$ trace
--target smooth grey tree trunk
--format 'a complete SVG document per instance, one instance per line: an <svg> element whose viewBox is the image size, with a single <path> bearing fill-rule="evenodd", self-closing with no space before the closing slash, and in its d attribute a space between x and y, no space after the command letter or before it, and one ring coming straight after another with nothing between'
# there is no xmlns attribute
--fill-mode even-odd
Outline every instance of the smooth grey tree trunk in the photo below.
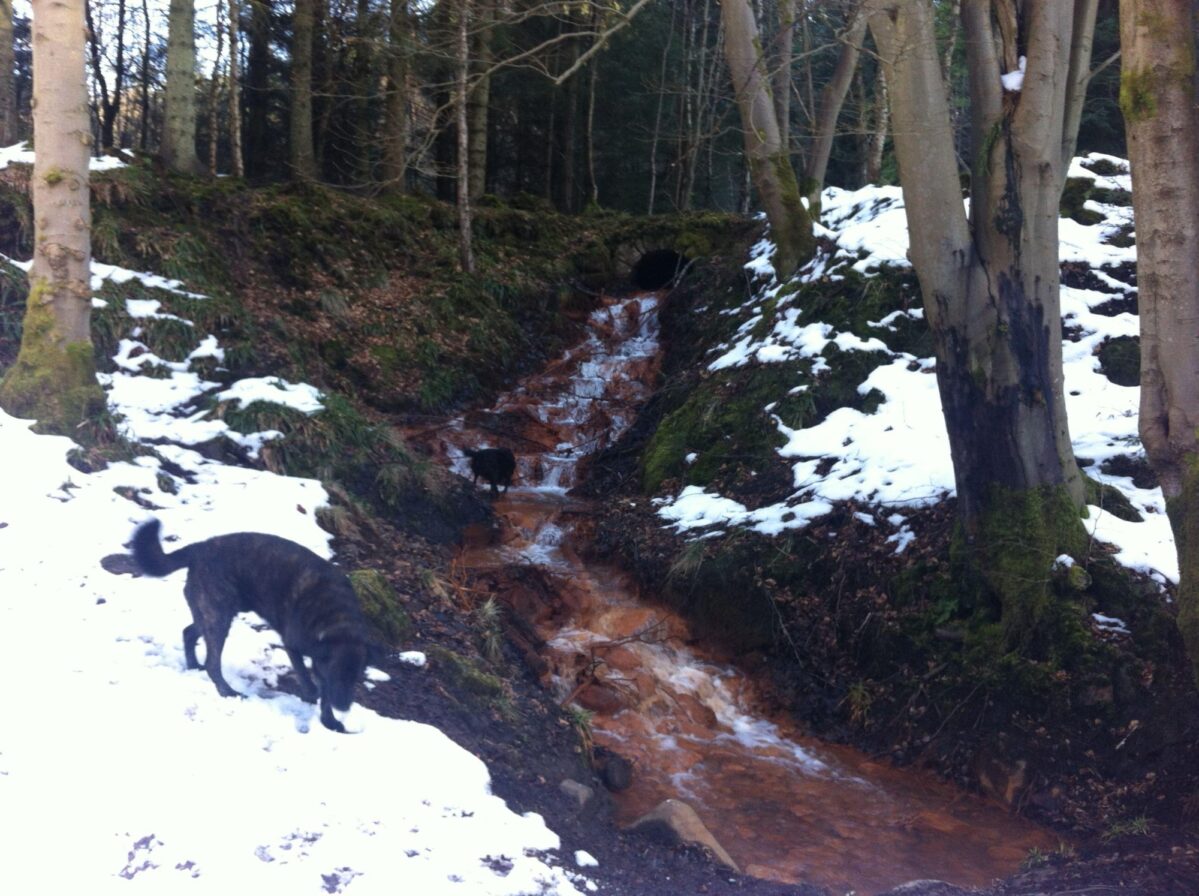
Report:
<svg viewBox="0 0 1199 896"><path fill-rule="evenodd" d="M1197 88L1195 23L1199 18L1199 5L1191 0L1120 0L1122 67L1121 107L1124 114L1132 176L1137 248L1137 273L1141 360L1140 435L1149 459L1162 485L1179 558L1178 619L1197 682L1199 678L1199 280L1193 272L1199 253L1199 114L1195 102Z"/></svg>
<svg viewBox="0 0 1199 896"><path fill-rule="evenodd" d="M725 54L740 115L746 156L752 181L771 227L771 235L776 247L773 266L780 279L789 275L812 254L814 243L810 220L801 200L798 186L786 147L782 145L766 64L756 21L748 0L722 0L721 7L725 33Z"/></svg>
<svg viewBox="0 0 1199 896"><path fill-rule="evenodd" d="M938 382L952 453L965 558L1001 599L1009 640L1022 643L1032 636L1048 601L1047 571L1057 553L1080 551L1083 481L1073 455L1064 403L1058 260L1058 207L1067 164L1062 148L1073 143L1065 129L1074 40L1074 3L1042 0L1000 5L1012 18L1005 19L988 0L967 0L962 4L970 80L973 157L969 216L963 205L945 89L934 34L930 0L868 0L869 22L886 71L891 101L893 133L912 241L909 253L921 284L925 311L936 345ZM1027 70L1021 92L1004 92L999 76L1017 66L1017 33L1026 37Z"/></svg>

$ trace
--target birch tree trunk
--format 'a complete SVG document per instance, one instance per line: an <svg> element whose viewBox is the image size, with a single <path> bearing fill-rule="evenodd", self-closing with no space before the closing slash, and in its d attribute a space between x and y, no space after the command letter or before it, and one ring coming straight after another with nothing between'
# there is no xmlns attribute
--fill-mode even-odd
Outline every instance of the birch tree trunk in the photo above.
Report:
<svg viewBox="0 0 1199 896"><path fill-rule="evenodd" d="M974 157L968 218L963 207L945 87L934 37L932 4L927 0L868 0L869 21L886 73L892 106L893 133L911 236L910 257L917 273L936 348L938 382L954 465L964 571L978 575L999 602L1009 646L1030 646L1049 601L1049 571L1060 553L1078 554L1083 545L1083 482L1073 455L1065 413L1059 292L1058 207L1067 164L1062 148L1072 142L1065 130L1072 46L1081 36L1074 32L1074 4L1057 0L1027 0L1021 5L965 0L962 11L968 51ZM1016 69L1018 55L1027 55L1027 70L1020 91L1004 91L999 76Z"/></svg>
<svg viewBox="0 0 1199 896"><path fill-rule="evenodd" d="M168 45L166 66L165 117L160 153L163 162L170 170L182 173L199 174L203 171L195 146L196 115L195 104L195 73L194 0L170 0Z"/></svg>
<svg viewBox="0 0 1199 896"><path fill-rule="evenodd" d="M776 250L772 263L780 279L792 273L815 249L809 216L800 198L799 188L786 149L782 144L758 28L748 0L722 0L721 5L725 34L725 53L740 114L749 172L768 220Z"/></svg>
<svg viewBox="0 0 1199 896"><path fill-rule="evenodd" d="M1120 99L1125 121L1132 175L1137 247L1137 278L1141 336L1141 391L1139 429L1149 460L1161 483L1179 558L1178 621L1197 681L1199 677L1199 281L1192 270L1199 255L1199 111L1196 107L1196 3L1171 0L1120 0L1122 68Z"/></svg>
<svg viewBox="0 0 1199 896"><path fill-rule="evenodd" d="M85 22L83 4L58 0L33 0L32 36L35 97L33 108L34 139L37 147L32 183L35 226L34 255L19 355L0 385L0 406L14 416L37 418L42 430L73 435L78 425L104 408L105 398L96 380L90 332L90 213L89 158L92 143L85 76Z"/></svg>
<svg viewBox="0 0 1199 896"><path fill-rule="evenodd" d="M314 143L312 105L313 48L314 28L314 0L296 0L294 12L294 27L292 53L290 144L290 165L292 178L308 181L315 180L317 176Z"/></svg>

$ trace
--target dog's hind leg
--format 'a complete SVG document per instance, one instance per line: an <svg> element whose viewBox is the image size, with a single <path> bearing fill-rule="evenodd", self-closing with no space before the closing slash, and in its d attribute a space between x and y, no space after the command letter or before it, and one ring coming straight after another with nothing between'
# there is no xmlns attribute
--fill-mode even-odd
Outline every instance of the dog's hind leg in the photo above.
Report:
<svg viewBox="0 0 1199 896"><path fill-rule="evenodd" d="M196 656L196 644L201 632L198 627L194 622L185 627L182 634L183 638L183 643L187 667L189 669L197 669L202 668Z"/></svg>
<svg viewBox="0 0 1199 896"><path fill-rule="evenodd" d="M219 693L225 697L243 696L232 688L224 678L221 667L223 647L228 633L231 620L227 619L222 621L217 621L213 626L206 626L203 632L206 648L205 668L210 678L216 686Z"/></svg>

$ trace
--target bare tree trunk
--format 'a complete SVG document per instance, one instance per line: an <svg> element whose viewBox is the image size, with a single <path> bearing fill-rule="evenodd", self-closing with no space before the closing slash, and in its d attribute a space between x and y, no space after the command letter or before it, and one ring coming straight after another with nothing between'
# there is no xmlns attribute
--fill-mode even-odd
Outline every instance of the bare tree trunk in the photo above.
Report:
<svg viewBox="0 0 1199 896"><path fill-rule="evenodd" d="M865 184L877 184L882 182L882 165L885 147L890 124L890 108L885 68L880 66L876 79L873 121L867 137L865 160Z"/></svg>
<svg viewBox="0 0 1199 896"><path fill-rule="evenodd" d="M591 63L588 92L588 101L586 121L586 148L588 187L588 197L587 206L592 209L599 207L598 194L598 185L596 177L594 129L595 110L599 63L599 58L595 58Z"/></svg>
<svg viewBox="0 0 1199 896"><path fill-rule="evenodd" d="M237 177L244 177L245 169L242 145L242 130L240 76L240 0L229 0L229 17L228 24L229 46L229 88L228 99L230 123L230 138L232 162L232 173Z"/></svg>
<svg viewBox="0 0 1199 896"><path fill-rule="evenodd" d="M888 75L897 155L912 240L910 254L922 287L925 311L936 345L938 382L954 465L965 572L979 576L1001 603L1006 633L1011 646L1026 646L1036 638L1049 598L1048 571L1056 555L1083 550L1083 481L1073 455L1064 404L1058 258L1058 205L1065 172L1062 155L1070 48L1074 40L1072 5L1045 0L1005 8L1018 28L1002 29L989 0L965 0L964 7L975 153L969 219L963 209L946 91L934 38L932 3L927 0L868 0L870 26ZM1026 37L1027 72L1021 92L1004 94L999 75L1015 67L1016 32Z"/></svg>
<svg viewBox="0 0 1199 896"><path fill-rule="evenodd" d="M210 174L214 176L217 174L219 137L219 116L218 112L221 74L221 65L224 47L223 42L225 30L222 26L224 14L223 2L218 0L216 12L216 26L217 43L210 82L208 115L209 125L208 165Z"/></svg>
<svg viewBox="0 0 1199 896"><path fill-rule="evenodd" d="M740 113L747 158L752 179L769 222L776 250L772 263L780 279L792 273L815 250L810 220L800 198L798 185L785 147L781 143L756 21L748 0L723 0L721 6L725 32L725 52Z"/></svg>
<svg viewBox="0 0 1199 896"><path fill-rule="evenodd" d="M455 101L457 124L457 204L459 223L459 245L460 263L463 271L468 274L474 274L473 233L472 210L469 186L469 142L467 105L468 99L467 93L470 63L469 48L469 32L471 16L471 0L459 0L458 9L457 50L457 66L455 90Z"/></svg>
<svg viewBox="0 0 1199 896"><path fill-rule="evenodd" d="M16 142L18 129L16 97L13 11L12 0L0 0L0 146L7 146Z"/></svg>
<svg viewBox="0 0 1199 896"><path fill-rule="evenodd" d="M170 0L169 27L165 98L165 120L160 152L163 161L169 169L182 173L199 174L203 170L196 152L195 141L196 114L195 109L195 71L194 0Z"/></svg>
<svg viewBox="0 0 1199 896"><path fill-rule="evenodd" d="M665 82L677 15L677 4L672 4L671 23L663 51L657 88L658 92L654 125L651 142L650 161L650 180L647 207L647 214L653 215L656 196L658 172L657 156L660 139L664 100L666 91Z"/></svg>
<svg viewBox="0 0 1199 896"><path fill-rule="evenodd" d="M35 227L34 256L29 278L30 287L19 355L0 385L0 404L12 415L36 418L45 431L74 434L78 425L104 408L105 397L96 380L90 332L90 222L89 156L92 143L85 75L85 18L82 4L47 0L33 0L32 36L35 97L33 111L36 152L32 182Z"/></svg>
<svg viewBox="0 0 1199 896"><path fill-rule="evenodd" d="M796 0L778 0L778 42L777 67L775 72L773 89L780 134L780 142L790 153L790 102L792 87L792 75L794 39L796 16Z"/></svg>
<svg viewBox="0 0 1199 896"><path fill-rule="evenodd" d="M141 151L146 153L148 146L148 139L150 108L149 98L150 94L150 64L152 29L148 5L148 0L143 0L142 5L145 29L141 73L140 133L138 144Z"/></svg>
<svg viewBox="0 0 1199 896"><path fill-rule="evenodd" d="M1199 112L1196 107L1196 4L1159 0L1122 0L1119 7L1122 51L1121 107L1124 114L1132 174L1137 246L1137 272L1141 359L1140 436L1161 484L1179 558L1178 621L1197 682L1199 678L1199 324L1199 280L1193 274L1194 259L1199 256Z"/></svg>
<svg viewBox="0 0 1199 896"><path fill-rule="evenodd" d="M120 111L123 90L126 7L126 0L118 0L118 19L116 29L116 53L113 89L109 90L106 74L107 69L101 54L101 36L97 31L92 15L90 2L85 2L84 9L90 47L93 77L100 92L99 113L101 150L111 150L115 144L115 124Z"/></svg>
<svg viewBox="0 0 1199 896"><path fill-rule="evenodd" d="M247 59L245 110L245 147L247 172L250 177L261 177L271 173L269 163L279 155L270 145L268 114L270 87L269 68L271 55L270 42L274 0L248 0L250 15L249 43Z"/></svg>
<svg viewBox="0 0 1199 896"><path fill-rule="evenodd" d="M290 165L292 177L299 180L315 180L317 176L313 132L312 99L312 85L314 22L314 0L295 0L294 27L292 52L290 146Z"/></svg>
<svg viewBox="0 0 1199 896"><path fill-rule="evenodd" d="M814 126L812 147L807 161L806 176L809 205L819 215L819 204L836 131L836 127L846 95L852 83L867 26L866 17L855 11L841 39L841 48L833 74L821 93Z"/></svg>
<svg viewBox="0 0 1199 896"><path fill-rule="evenodd" d="M488 134L491 80L488 70L492 63L490 9L485 3L478 7L472 43L473 51L471 60L472 80L469 91L467 112L469 128L468 140L469 193L471 200L476 200L483 195L486 189Z"/></svg>
<svg viewBox="0 0 1199 896"><path fill-rule="evenodd" d="M405 181L407 169L408 105L408 81L410 50L410 25L407 0L391 0L388 37L388 60L387 71L388 81L385 106L385 126L383 164L383 178L388 188L401 192L405 191Z"/></svg>

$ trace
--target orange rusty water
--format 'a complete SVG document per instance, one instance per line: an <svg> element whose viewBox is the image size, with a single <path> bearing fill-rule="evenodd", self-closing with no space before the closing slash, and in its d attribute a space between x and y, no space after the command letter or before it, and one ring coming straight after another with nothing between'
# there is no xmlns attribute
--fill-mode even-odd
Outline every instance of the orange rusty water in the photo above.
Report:
<svg viewBox="0 0 1199 896"><path fill-rule="evenodd" d="M837 892L875 893L913 879L935 878L970 887L1013 873L1031 849L1053 849L1058 839L994 804L957 790L922 772L891 768L849 748L821 743L788 724L756 714L752 682L693 644L684 620L642 599L626 576L611 568L585 563L569 548L573 523L589 514L588 503L567 495L579 459L617 436L646 397L656 364L656 296L610 302L592 317L589 337L542 373L528 379L491 409L425 433L425 444L461 473L467 470L461 447L508 445L518 456L518 486L494 503L501 528L463 548L462 563L480 573L535 563L554 580L554 605L531 614L545 645L549 682L563 698L593 711L594 740L635 762L634 786L617 797L621 818L628 822L670 796L689 802L745 872L779 881L819 883Z"/></svg>

